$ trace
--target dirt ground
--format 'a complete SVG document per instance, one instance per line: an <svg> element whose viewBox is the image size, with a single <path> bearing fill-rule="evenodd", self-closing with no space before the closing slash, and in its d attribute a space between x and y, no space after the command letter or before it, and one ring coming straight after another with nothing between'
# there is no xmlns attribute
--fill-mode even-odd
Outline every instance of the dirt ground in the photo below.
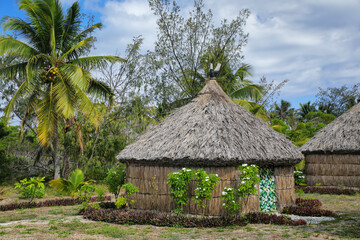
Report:
<svg viewBox="0 0 360 240"><path fill-rule="evenodd" d="M306 194L306 196L316 198L323 202L323 208L334 211L340 214L336 220L315 225L297 226L282 226L259 224L249 224L243 227L202 228L157 227L149 225L120 225L90 221L82 218L78 213L80 206L63 206L28 209L0 212L0 239L48 239L116 239L120 238L125 239L299 239L303 238L310 239L360 239L360 195L352 196L321 195L315 194Z"/></svg>

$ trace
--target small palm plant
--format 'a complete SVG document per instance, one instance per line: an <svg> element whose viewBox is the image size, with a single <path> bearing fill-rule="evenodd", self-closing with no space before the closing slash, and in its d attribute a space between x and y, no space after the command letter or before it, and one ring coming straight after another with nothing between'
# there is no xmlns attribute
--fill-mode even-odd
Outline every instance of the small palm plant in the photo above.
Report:
<svg viewBox="0 0 360 240"><path fill-rule="evenodd" d="M51 187L60 192L64 194L67 194L74 198L78 195L77 194L83 185L94 182L94 180L84 181L84 175L81 169L75 169L71 174L69 179L59 178L52 180L49 183L50 187Z"/></svg>

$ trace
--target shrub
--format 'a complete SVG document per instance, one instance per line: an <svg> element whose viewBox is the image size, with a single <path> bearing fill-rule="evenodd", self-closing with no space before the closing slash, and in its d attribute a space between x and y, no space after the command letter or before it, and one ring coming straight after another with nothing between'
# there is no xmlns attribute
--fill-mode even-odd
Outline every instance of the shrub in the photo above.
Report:
<svg viewBox="0 0 360 240"><path fill-rule="evenodd" d="M14 203L2 205L0 205L0 211L8 211L17 209L32 208L42 207L57 206L69 206L81 204L83 202L79 199L73 199L68 198L64 199L55 199L38 202L32 202ZM109 201L111 199L110 196L106 196L101 200L105 201ZM88 199L90 202L94 202L98 200L94 197L92 197Z"/></svg>
<svg viewBox="0 0 360 240"><path fill-rule="evenodd" d="M189 183L193 180L194 176L194 171L190 169L184 168L183 168L177 172L175 172L169 173L168 177L167 182L170 186L170 195L174 200L175 204L175 208L174 212L179 215L183 210L183 206L188 202L190 198L189 191Z"/></svg>
<svg viewBox="0 0 360 240"><path fill-rule="evenodd" d="M249 223L259 223L266 224L285 225L306 225L306 221L304 220L299 221L294 221L290 218L285 216L279 215L281 216L271 214L263 213L249 213L245 215L245 217Z"/></svg>
<svg viewBox="0 0 360 240"><path fill-rule="evenodd" d="M285 214L292 214L302 216L317 216L315 217L324 216L335 217L336 215L335 213L329 210L326 210L309 207L291 206L283 208L282 213Z"/></svg>
<svg viewBox="0 0 360 240"><path fill-rule="evenodd" d="M307 221L303 220L292 221L289 217L272 215L264 213L248 213L245 217L235 216L207 217L195 217L180 215L175 215L163 213L164 214L148 211L136 211L113 209L95 209L89 208L88 210L83 212L83 217L95 221L101 221L119 224L130 224L147 225L149 224L157 226L177 226L194 228L195 227L213 227L236 226L244 226L248 223L246 222L255 223L275 224L280 225L284 224L291 225L305 225Z"/></svg>
<svg viewBox="0 0 360 240"><path fill-rule="evenodd" d="M332 217L337 215L333 212L328 210L319 209L322 205L322 204L319 200L315 199L307 199L297 198L296 201L296 206L291 206L283 208L282 213L287 214L291 214L303 216L330 216Z"/></svg>
<svg viewBox="0 0 360 240"><path fill-rule="evenodd" d="M306 186L306 182L305 175L302 171L294 171L294 175L295 185L300 186Z"/></svg>
<svg viewBox="0 0 360 240"><path fill-rule="evenodd" d="M15 188L13 189L19 189L22 196L27 199L31 200L28 202L32 202L34 198L40 198L44 196L45 194L45 188L44 183L45 177L31 177L29 181L25 178L15 183Z"/></svg>
<svg viewBox="0 0 360 240"><path fill-rule="evenodd" d="M238 169L240 170L239 181L239 185L237 189L234 189L230 187L225 187L222 193L222 199L225 201L222 206L229 215L234 215L238 210L242 208L241 203L237 200L240 198L244 198L250 195L256 195L257 193L256 185L259 184L259 180L260 180L258 175L259 169L257 166L253 165L248 166L248 164L242 164Z"/></svg>
<svg viewBox="0 0 360 240"><path fill-rule="evenodd" d="M130 206L135 203L135 200L130 200L130 203L129 200L132 194L136 193L140 190L136 187L132 185L134 184L128 183L126 184L124 184L123 187L125 191L125 196L123 196L117 199L115 203L116 207L119 208L120 208L127 205L127 206L131 207Z"/></svg>
<svg viewBox="0 0 360 240"><path fill-rule="evenodd" d="M302 207L307 207L319 209L322 205L322 203L317 199L307 199L297 198L295 203L296 203L297 206Z"/></svg>
<svg viewBox="0 0 360 240"><path fill-rule="evenodd" d="M308 186L306 187L296 187L296 189L301 189L306 193L315 193L324 194L345 195L355 195L356 193L360 193L360 191L359 191L352 189L342 189L330 187L322 187Z"/></svg>
<svg viewBox="0 0 360 240"><path fill-rule="evenodd" d="M105 179L105 183L112 194L114 194L115 198L116 199L117 199L120 193L121 188L125 182L125 169L124 165L117 165L109 170Z"/></svg>
<svg viewBox="0 0 360 240"><path fill-rule="evenodd" d="M204 215L204 213L206 205L206 200L210 200L213 192L217 183L220 179L217 174L208 174L202 169L198 169L196 173L195 172L196 187L194 191L195 197L193 200L197 205L203 209L202 215Z"/></svg>

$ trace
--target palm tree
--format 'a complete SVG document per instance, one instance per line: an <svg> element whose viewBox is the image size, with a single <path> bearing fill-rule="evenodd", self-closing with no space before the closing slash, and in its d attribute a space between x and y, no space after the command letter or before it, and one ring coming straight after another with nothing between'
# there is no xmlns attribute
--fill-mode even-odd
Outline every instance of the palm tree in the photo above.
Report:
<svg viewBox="0 0 360 240"><path fill-rule="evenodd" d="M75 169L71 174L69 179L59 178L52 180L49 183L50 187L51 187L60 192L64 194L68 194L72 197L75 198L77 193L83 185L94 182L95 181L91 180L85 182L84 180L85 178L83 172L79 169Z"/></svg>
<svg viewBox="0 0 360 240"><path fill-rule="evenodd" d="M7 17L3 18L2 27L6 30L11 30L20 35L23 42L9 36L0 36L0 56L5 55L13 57L19 60L18 64L11 65L0 69L0 77L13 78L17 76L23 76L25 80L21 84L4 110L4 118L7 122L18 100L22 98L27 98L27 105L21 124L22 128L29 117L34 114L36 118L37 132L39 141L42 146L51 146L56 179L60 176L60 163L57 156L57 149L58 131L61 123L68 125L76 125L76 115L82 114L97 127L101 120L101 113L87 94L104 99L112 98L112 93L109 87L103 83L91 78L90 70L103 66L110 62L120 61L120 58L112 56L87 56L94 42L94 38L90 36L94 30L101 28L102 24L98 23L86 28L82 28L80 9L77 1L64 14L59 0L19 0L19 9L24 11L27 17L26 19ZM81 132L77 135L81 138Z"/></svg>

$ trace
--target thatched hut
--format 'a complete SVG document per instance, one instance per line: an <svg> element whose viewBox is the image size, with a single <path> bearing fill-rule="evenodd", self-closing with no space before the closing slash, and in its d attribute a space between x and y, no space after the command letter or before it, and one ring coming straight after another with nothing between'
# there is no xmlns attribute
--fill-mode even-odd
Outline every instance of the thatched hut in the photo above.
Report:
<svg viewBox="0 0 360 240"><path fill-rule="evenodd" d="M336 187L343 186L356 188L360 188L360 104L357 104L345 113L340 116L322 129L311 139L301 147L301 151L305 154L305 170L307 178L307 184L313 186L320 184L323 186L331 186Z"/></svg>
<svg viewBox="0 0 360 240"><path fill-rule="evenodd" d="M127 146L116 158L121 162L126 163L126 180L139 188L139 193L135 197L136 202L134 207L141 209L154 209L164 211L171 211L174 207L166 181L168 174L184 167L196 169L202 168L209 173L216 173L221 179L213 196L205 210L206 215L219 215L223 214L221 195L223 188L229 186L236 187L238 183L238 166L244 163L257 165L261 167L260 197L252 196L246 201L244 211L254 211L274 209L280 209L286 205L292 204L295 200L294 183L293 173L295 164L303 158L299 150L282 135L276 132L265 123L232 101L223 91L214 78L206 81L206 84L196 98L186 105L176 110L164 120L141 135L137 141ZM190 203L183 211L189 213L202 213L194 204Z"/></svg>

